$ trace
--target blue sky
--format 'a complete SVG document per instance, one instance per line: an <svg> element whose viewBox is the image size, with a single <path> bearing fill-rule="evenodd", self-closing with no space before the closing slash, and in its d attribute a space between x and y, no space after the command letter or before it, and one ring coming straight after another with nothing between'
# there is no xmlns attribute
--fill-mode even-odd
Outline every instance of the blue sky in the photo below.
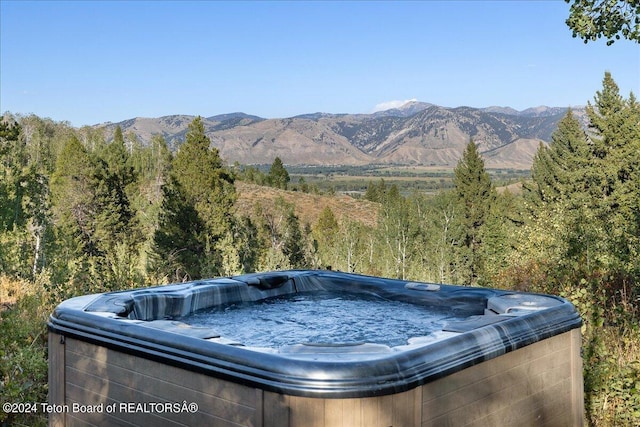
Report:
<svg viewBox="0 0 640 427"><path fill-rule="evenodd" d="M607 47L605 41L586 44L572 37L564 22L570 7L563 1L465 1L349 2L327 1L308 2L138 1L31 1L0 0L0 112L35 114L81 126L138 117L156 117L173 114L212 115L240 111L268 118L282 118L310 112L368 113L394 102L413 99L445 106L508 106L519 109L542 105L566 107L587 104L601 87L605 69L611 72L625 98L631 91L640 96L640 45L624 40Z"/></svg>

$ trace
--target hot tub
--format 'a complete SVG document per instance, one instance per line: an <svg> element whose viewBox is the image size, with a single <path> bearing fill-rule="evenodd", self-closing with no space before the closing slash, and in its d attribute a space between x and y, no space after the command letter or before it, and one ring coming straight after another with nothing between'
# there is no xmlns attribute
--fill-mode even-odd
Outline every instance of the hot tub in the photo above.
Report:
<svg viewBox="0 0 640 427"><path fill-rule="evenodd" d="M286 271L223 278L73 298L57 306L49 321L49 417L51 425L121 424L146 425L279 426L327 426L531 425L583 425L583 388L580 349L580 318L570 302L555 296L403 281L326 271ZM324 309L327 299L332 307L344 299L360 304L359 299L377 304L361 313L352 308ZM307 315L299 315L299 302L316 310ZM276 338L294 338L292 342L263 338L274 330ZM381 302L392 308L374 318ZM287 323L296 323L296 330L276 328ZM368 324L369 332L359 335L360 325ZM235 312L235 317L225 320L225 312ZM353 330L356 335L339 335L344 330ZM258 317L243 314L246 307Z"/></svg>

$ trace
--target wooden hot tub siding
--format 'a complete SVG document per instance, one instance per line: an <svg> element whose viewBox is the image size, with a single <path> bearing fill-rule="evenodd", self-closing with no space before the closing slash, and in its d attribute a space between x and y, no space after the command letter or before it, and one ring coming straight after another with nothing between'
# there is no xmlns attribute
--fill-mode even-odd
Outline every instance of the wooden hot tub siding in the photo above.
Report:
<svg viewBox="0 0 640 427"><path fill-rule="evenodd" d="M195 413L71 413L50 414L50 426L123 425L146 425L154 427L184 425L279 427L286 426L313 427L398 427L475 425L480 426L583 426L583 390L580 329L573 329L470 367L404 392L376 397L331 399L305 397L281 394L243 385L114 350L51 332L49 336L49 382L50 404L71 405L75 402L83 405L112 404L118 402L196 402L199 408Z"/></svg>

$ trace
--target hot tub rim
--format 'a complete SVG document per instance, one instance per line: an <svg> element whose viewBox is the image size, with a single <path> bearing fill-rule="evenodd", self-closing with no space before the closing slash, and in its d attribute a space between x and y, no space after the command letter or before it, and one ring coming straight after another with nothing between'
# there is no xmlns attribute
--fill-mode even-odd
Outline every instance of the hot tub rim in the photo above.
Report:
<svg viewBox="0 0 640 427"><path fill-rule="evenodd" d="M360 361L354 360L344 361L327 359L320 361L301 360L275 353L260 353L250 348L237 347L179 335L161 330L153 330L117 319L102 317L79 310L67 301L59 305L49 318L48 327L49 331L104 347L238 383L279 393L307 397L336 398L368 397L392 394L409 390L455 372L547 338L581 327L582 321L574 307L568 301L554 296L561 304L538 311L510 318L502 322L486 326L417 348L385 354L374 360ZM451 346L457 349L453 354Z"/></svg>

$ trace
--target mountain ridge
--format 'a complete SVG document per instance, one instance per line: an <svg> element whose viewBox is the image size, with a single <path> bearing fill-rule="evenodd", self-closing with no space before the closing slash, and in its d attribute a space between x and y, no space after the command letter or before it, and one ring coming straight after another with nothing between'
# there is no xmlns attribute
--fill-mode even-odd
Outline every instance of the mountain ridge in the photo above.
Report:
<svg viewBox="0 0 640 427"><path fill-rule="evenodd" d="M469 139L474 139L489 168L529 169L538 145L549 143L560 119L566 114L567 108L539 106L519 111L509 107L495 107L477 108L464 106L451 108L413 100L399 107L367 114L308 113L286 118L269 119L240 112L216 115L202 118L205 132L227 163L256 164L267 164L279 156L286 165L354 165L383 164L455 167ZM148 143L154 135L162 135L174 150L183 141L189 124L195 116L183 115L170 115L157 118L135 118L116 123L105 123L94 127L104 129L108 139L118 125L125 134L133 134L143 145ZM572 108L574 115L586 125L584 107Z"/></svg>

